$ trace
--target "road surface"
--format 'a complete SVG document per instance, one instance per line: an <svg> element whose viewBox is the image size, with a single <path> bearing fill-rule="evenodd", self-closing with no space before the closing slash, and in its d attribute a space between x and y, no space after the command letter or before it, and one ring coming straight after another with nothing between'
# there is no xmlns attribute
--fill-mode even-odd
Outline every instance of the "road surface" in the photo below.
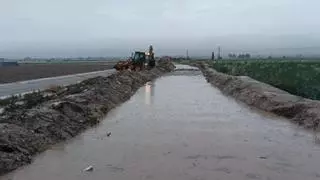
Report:
<svg viewBox="0 0 320 180"><path fill-rule="evenodd" d="M104 179L117 180L315 180L320 179L320 152L319 141L316 135L298 128L285 119L252 109L221 94L219 90L208 84L199 72L190 71L183 74L179 72L160 78L140 89L130 100L108 114L104 121L97 127L87 131L69 142L58 145L38 156L32 164L7 175L2 179L23 180L27 179L38 180L54 180L58 179L79 180L100 180ZM82 170L92 165L93 170L88 172ZM108 132L113 133L108 137Z"/></svg>
<svg viewBox="0 0 320 180"><path fill-rule="evenodd" d="M98 76L108 76L115 72L116 71L111 69L111 70L98 71L94 72L85 73L70 75L62 76L47 78L38 79L26 81L11 83L4 84L0 84L0 97L2 97L9 96L15 94L19 94L32 91L35 90L42 89L40 90L45 89L51 86L52 85L67 85L79 82L80 81L90 78Z"/></svg>

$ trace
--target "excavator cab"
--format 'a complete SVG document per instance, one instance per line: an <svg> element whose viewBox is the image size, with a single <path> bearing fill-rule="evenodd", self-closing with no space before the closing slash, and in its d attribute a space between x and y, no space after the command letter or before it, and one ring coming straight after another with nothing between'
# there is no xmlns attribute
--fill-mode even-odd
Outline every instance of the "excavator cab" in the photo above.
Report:
<svg viewBox="0 0 320 180"><path fill-rule="evenodd" d="M144 65L146 61L146 57L145 52L135 51L132 57L131 56L132 63L134 67L138 67L140 70L143 69Z"/></svg>
<svg viewBox="0 0 320 180"><path fill-rule="evenodd" d="M133 56L132 59L133 63L138 64L146 61L146 56L144 52L142 52L136 51Z"/></svg>

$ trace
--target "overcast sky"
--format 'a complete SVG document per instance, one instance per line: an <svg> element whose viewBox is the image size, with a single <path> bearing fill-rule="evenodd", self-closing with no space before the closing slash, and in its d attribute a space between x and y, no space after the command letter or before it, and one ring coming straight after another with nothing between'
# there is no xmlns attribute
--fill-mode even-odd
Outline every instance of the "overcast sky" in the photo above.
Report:
<svg viewBox="0 0 320 180"><path fill-rule="evenodd" d="M51 48L61 49L120 48L146 47L149 43L164 49L174 49L185 48L196 49L203 45L214 46L220 44L234 48L238 46L256 46L268 48L274 43L281 47L297 46L302 44L307 47L319 46L320 28L320 0L0 0L0 49L4 52L15 52L19 51L37 53L29 49L36 49L40 51ZM280 42L279 37L284 38ZM236 44L231 42L237 40Z"/></svg>

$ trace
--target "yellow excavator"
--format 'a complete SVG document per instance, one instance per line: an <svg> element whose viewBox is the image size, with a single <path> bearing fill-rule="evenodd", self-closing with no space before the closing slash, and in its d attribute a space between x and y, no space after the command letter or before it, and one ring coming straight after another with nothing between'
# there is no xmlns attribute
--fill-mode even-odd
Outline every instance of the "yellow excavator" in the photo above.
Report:
<svg viewBox="0 0 320 180"><path fill-rule="evenodd" d="M152 45L149 46L149 51L147 52L135 51L131 57L128 60L124 61L120 61L113 67L118 71L129 70L134 71L138 71L142 70L146 68L146 62L147 64L148 69L151 69L155 67L155 61L153 49Z"/></svg>

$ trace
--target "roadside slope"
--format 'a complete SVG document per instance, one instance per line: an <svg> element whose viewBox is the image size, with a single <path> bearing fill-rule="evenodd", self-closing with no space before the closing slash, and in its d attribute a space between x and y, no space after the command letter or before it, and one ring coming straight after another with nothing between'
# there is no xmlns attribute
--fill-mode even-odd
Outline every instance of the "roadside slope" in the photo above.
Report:
<svg viewBox="0 0 320 180"><path fill-rule="evenodd" d="M206 63L196 64L202 72L206 78L208 82L212 84L221 90L224 94L229 95L251 106L253 106L265 111L274 113L281 116L288 118L294 122L307 128L311 128L315 130L319 130L320 114L320 102L318 101L311 100L296 96L267 84L257 81L249 77L245 76L233 76L218 72L211 68L210 69Z"/></svg>
<svg viewBox="0 0 320 180"><path fill-rule="evenodd" d="M157 67L149 71L135 72L120 72L107 77L98 77L89 79L75 85L71 85L54 93L40 99L45 101L37 104L31 108L26 108L30 106L23 106L29 102L18 101L10 105L0 116L0 174L6 173L31 162L34 155L49 148L53 144L73 137L89 127L99 123L101 119L113 108L126 101L142 86L147 82L152 80L174 69L174 65L170 62L161 61Z"/></svg>

